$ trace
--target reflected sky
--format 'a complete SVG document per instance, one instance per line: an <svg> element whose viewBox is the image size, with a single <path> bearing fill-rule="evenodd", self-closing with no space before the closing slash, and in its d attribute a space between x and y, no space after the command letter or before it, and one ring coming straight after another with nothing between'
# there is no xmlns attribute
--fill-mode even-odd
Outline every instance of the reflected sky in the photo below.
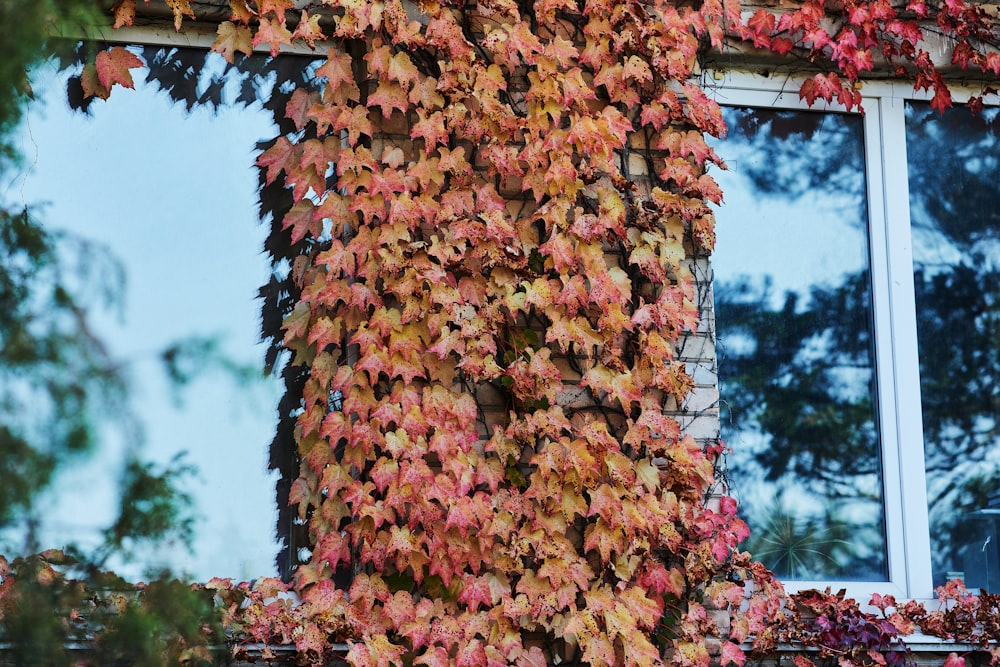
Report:
<svg viewBox="0 0 1000 667"><path fill-rule="evenodd" d="M24 170L0 177L0 202L13 206L31 205L48 226L102 242L124 267L125 289L121 309L102 313L96 320L97 330L124 365L131 382L131 399L141 431L106 428L99 452L90 464L67 471L44 513L41 542L44 547L75 541L88 545L114 517L114 488L125 450L139 447L146 458L167 462L180 452L200 471L186 486L197 496L195 553L188 556L182 548L162 550L133 566L135 572L162 565L203 580L217 575L245 579L274 573L274 476L266 470L267 447L273 435L279 382L240 374L262 367L263 346L257 343L259 320L256 290L269 276L268 260L260 253L265 230L257 221L257 177L254 168L254 142L277 133L269 113L258 107L185 110L149 85L138 83L135 91L116 89L110 101L93 103L90 116L70 111L65 101L65 79L52 67L42 67L32 79L35 94L20 135ZM180 393L166 381L155 356L168 346L192 337L217 341L220 353L234 368L211 362L194 368L198 376Z"/></svg>
<svg viewBox="0 0 1000 667"><path fill-rule="evenodd" d="M771 306L776 308L790 291L800 296L800 309L807 305L811 285L838 285L846 276L867 268L866 238L861 232L865 223L861 154L857 142L860 138L860 122L849 128L836 121L846 117L838 115L723 107L729 131L727 139L713 144L728 170L711 172L724 192L724 205L716 211L720 231L713 257L717 277L721 269L726 280L740 276L770 280ZM789 252L789 249L804 249L822 247L829 252ZM826 184L822 189L812 187L820 181Z"/></svg>

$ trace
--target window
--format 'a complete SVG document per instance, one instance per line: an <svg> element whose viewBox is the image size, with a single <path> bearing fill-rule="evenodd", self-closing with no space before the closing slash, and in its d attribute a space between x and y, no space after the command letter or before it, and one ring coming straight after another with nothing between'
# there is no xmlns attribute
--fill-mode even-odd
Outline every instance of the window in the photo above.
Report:
<svg viewBox="0 0 1000 667"><path fill-rule="evenodd" d="M33 73L35 100L30 106L20 135L23 170L0 179L0 203L8 207L28 206L47 228L65 233L63 248L84 248L83 263L106 257L101 269L121 267L122 280L105 271L100 281L121 293L114 309L94 307L92 325L127 378L126 412L102 416L99 447L87 465L70 467L58 481L32 529L34 542L42 549L71 542L90 547L114 518L116 481L126 454L138 448L145 458L167 465L179 455L196 471L183 479L183 488L195 498L193 554L180 547L144 554L123 573L141 577L141 571L166 567L201 581L218 575L244 580L276 573L276 559L290 538L276 539L278 466L267 450L275 435L280 379L262 376L266 346L260 342L260 286L283 278L281 265L273 266L263 249L271 225L259 222L259 180L254 166L257 142L277 136L288 94L278 82L304 76L311 60L285 56L276 60L258 54L228 68L219 56L200 50L131 46L143 55L152 73L147 82L137 81L135 91L116 89L109 104L94 100L86 113L67 108L67 73L53 64ZM0 553L15 554L25 547L23 526L0 535Z"/></svg>
<svg viewBox="0 0 1000 667"><path fill-rule="evenodd" d="M805 108L786 81L727 73L715 94L724 107L730 136L714 145L730 171L713 171L727 199L717 213L717 249L713 260L723 439L734 448L728 469L753 535L747 547L795 587L841 585L860 598L875 590L915 598L932 598L934 587L959 576L969 587L1000 591L1000 323L1000 228L996 213L1000 187L1000 117L994 109L975 117L962 107L940 115L891 84L865 84L865 115Z"/></svg>
<svg viewBox="0 0 1000 667"><path fill-rule="evenodd" d="M964 109L951 109L942 117L921 102L907 102L905 110L910 212L925 465L927 477L932 563L935 585L952 578L963 578L968 587L1000 592L1000 555L997 530L1000 519L1000 322L1000 156L1000 118L995 107L973 117Z"/></svg>
<svg viewBox="0 0 1000 667"><path fill-rule="evenodd" d="M717 176L729 203L720 213L715 295L718 326L720 380L725 394L721 408L726 439L736 446L730 465L738 482L743 514L753 528L747 548L784 579L880 580L886 577L886 547L873 337L871 278L862 119L853 115L750 107L726 107L724 115L729 131L722 150L730 170Z"/></svg>

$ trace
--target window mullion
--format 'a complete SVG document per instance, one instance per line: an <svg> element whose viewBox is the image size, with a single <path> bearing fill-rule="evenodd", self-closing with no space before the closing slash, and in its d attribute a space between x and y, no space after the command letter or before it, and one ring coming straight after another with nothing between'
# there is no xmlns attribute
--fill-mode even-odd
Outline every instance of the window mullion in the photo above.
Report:
<svg viewBox="0 0 1000 667"><path fill-rule="evenodd" d="M897 493L887 487L887 498L900 503L898 519L890 521L890 569L895 581L896 563L903 563L907 594L913 598L932 598L932 581L923 442L910 217L903 98L885 97L880 100L877 116L881 122L881 141L872 154L881 157L881 169L870 169L882 179L881 189L884 194L881 230L873 218L873 247L886 254L882 263L874 257L873 266L881 268L875 275L877 326L879 345L879 369L882 400L893 405L893 410L883 410L887 479L898 485ZM894 461L895 471L889 471L888 464ZM898 529L901 535L892 535Z"/></svg>

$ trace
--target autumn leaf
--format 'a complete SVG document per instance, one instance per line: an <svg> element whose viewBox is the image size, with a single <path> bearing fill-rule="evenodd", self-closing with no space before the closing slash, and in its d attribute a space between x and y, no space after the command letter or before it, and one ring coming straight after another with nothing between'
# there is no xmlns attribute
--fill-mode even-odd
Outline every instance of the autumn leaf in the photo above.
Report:
<svg viewBox="0 0 1000 667"><path fill-rule="evenodd" d="M231 14L230 21L238 21L244 25L248 24L255 14L248 5L246 0L229 0Z"/></svg>
<svg viewBox="0 0 1000 667"><path fill-rule="evenodd" d="M297 243L308 234L318 238L322 230L322 220L314 217L315 206L311 200L303 199L292 206L282 221L283 228L291 230L292 243Z"/></svg>
<svg viewBox="0 0 1000 667"><path fill-rule="evenodd" d="M800 98L805 100L810 104L814 104L818 98L827 101L832 101L833 97L839 92L841 85L838 77L834 74L819 74L806 81L801 85L799 94Z"/></svg>
<svg viewBox="0 0 1000 667"><path fill-rule="evenodd" d="M249 28L244 25L236 25L229 21L224 21L217 27L217 37L211 47L212 51L221 54L228 62L233 63L236 51L248 56L253 52L252 34Z"/></svg>
<svg viewBox="0 0 1000 667"><path fill-rule="evenodd" d="M408 97L405 91L398 83L389 80L385 80L380 82L375 92L368 97L367 104L368 108L375 107L381 107L383 118L389 119L395 109L405 113L409 105Z"/></svg>
<svg viewBox="0 0 1000 667"><path fill-rule="evenodd" d="M286 18L285 14L286 10L296 9L294 0L258 0L258 14L263 22L269 14L274 14L280 24L284 25Z"/></svg>
<svg viewBox="0 0 1000 667"><path fill-rule="evenodd" d="M314 92L307 91L303 89L296 89L292 94L285 108L285 118L289 119L293 121L297 130L301 130L306 126L310 119L310 111L312 106L318 102L318 95Z"/></svg>
<svg viewBox="0 0 1000 667"><path fill-rule="evenodd" d="M959 656L954 652L949 653L944 662L945 667L964 667L966 663L963 657Z"/></svg>
<svg viewBox="0 0 1000 667"><path fill-rule="evenodd" d="M173 15L175 30L180 31L183 19L185 16L194 20L195 15L190 5L190 0L165 0Z"/></svg>
<svg viewBox="0 0 1000 667"><path fill-rule="evenodd" d="M414 123L410 133L412 139L424 139L424 153L429 155L440 145L446 145L450 134L444 123L444 115L439 111L434 111L429 117L425 117L423 110L417 110L418 121Z"/></svg>
<svg viewBox="0 0 1000 667"><path fill-rule="evenodd" d="M766 48L770 46L771 35L775 32L776 22L776 18L773 13L765 9L758 9L754 14L747 22L747 26L750 30L754 46L760 48Z"/></svg>
<svg viewBox="0 0 1000 667"><path fill-rule="evenodd" d="M412 90L419 81L419 72L407 53L401 51L391 56L386 73L389 78L399 83L407 91Z"/></svg>
<svg viewBox="0 0 1000 667"><path fill-rule="evenodd" d="M84 67L80 77L81 85L85 98L97 97L101 99L108 99L110 92L101 82L94 63L87 63Z"/></svg>
<svg viewBox="0 0 1000 667"><path fill-rule="evenodd" d="M328 51L326 61L323 65L318 68L316 72L317 77L325 77L330 87L334 90L345 84L354 84L354 79L352 68L352 60L349 55L331 48Z"/></svg>
<svg viewBox="0 0 1000 667"><path fill-rule="evenodd" d="M269 45L270 49L270 53L272 57L278 54L282 45L286 45L291 43L292 35L285 26L284 22L277 19L261 18L256 32L251 43L255 47L265 43Z"/></svg>
<svg viewBox="0 0 1000 667"><path fill-rule="evenodd" d="M135 0L119 0L111 7L115 18L113 28L116 29L126 26L130 26L134 25L136 10L136 4Z"/></svg>
<svg viewBox="0 0 1000 667"><path fill-rule="evenodd" d="M258 157L256 164L261 167L266 167L266 181L272 184L281 171L289 171L290 165L294 165L294 159L300 150L285 137L281 136L277 138L274 144Z"/></svg>
<svg viewBox="0 0 1000 667"><path fill-rule="evenodd" d="M317 13L311 15L303 9L301 17L291 37L292 40L300 39L306 42L310 48L314 47L316 42L327 38L324 34L320 25L320 17Z"/></svg>
<svg viewBox="0 0 1000 667"><path fill-rule="evenodd" d="M737 645L730 641L723 642L720 660L723 667L730 664L734 664L738 667L742 666L746 660L746 655Z"/></svg>
<svg viewBox="0 0 1000 667"><path fill-rule="evenodd" d="M137 56L123 47L116 46L104 51L100 51L96 58L96 71L100 85L109 90L115 85L120 85L126 88L135 88L130 69L142 67L146 64Z"/></svg>

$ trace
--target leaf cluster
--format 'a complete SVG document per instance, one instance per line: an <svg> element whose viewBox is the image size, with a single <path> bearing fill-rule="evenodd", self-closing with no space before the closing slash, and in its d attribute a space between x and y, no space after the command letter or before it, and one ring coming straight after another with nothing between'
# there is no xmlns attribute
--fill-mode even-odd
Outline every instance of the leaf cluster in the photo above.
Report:
<svg viewBox="0 0 1000 667"><path fill-rule="evenodd" d="M808 590L786 596L762 579L758 564L750 562L745 553L734 558L738 570L750 580L764 583L749 599L749 624L741 622L736 634L740 635L748 627L753 628L751 658L772 655L781 647L795 651L794 662L799 667L817 667L836 664L841 667L884 666L900 667L916 664L904 639L917 633L975 647L962 655L952 652L945 661L950 667L963 667L967 657L977 661L987 660L994 665L1000 658L996 646L1000 631L997 621L1000 596L983 592L977 595L967 590L958 579L937 589L939 608L932 609L914 599L899 604L892 595L874 594L864 609L844 592ZM765 617L767 625L757 625Z"/></svg>
<svg viewBox="0 0 1000 667"><path fill-rule="evenodd" d="M805 79L800 88L800 98L812 104L819 100L836 103L848 110L861 106L861 77L881 71L903 80L912 81L915 90L933 92L931 106L940 113L952 106L951 92L947 83L948 69L955 68L981 92L967 102L973 110L982 110L984 96L996 95L995 80L1000 71L1000 54L996 49L1000 36L994 16L982 4L960 0L911 0L902 4L883 0L851 0L841 3L808 0L789 10L758 9L749 20L736 26L733 31L738 38L760 48L782 55L796 56L821 71ZM935 54L944 51L947 62Z"/></svg>

